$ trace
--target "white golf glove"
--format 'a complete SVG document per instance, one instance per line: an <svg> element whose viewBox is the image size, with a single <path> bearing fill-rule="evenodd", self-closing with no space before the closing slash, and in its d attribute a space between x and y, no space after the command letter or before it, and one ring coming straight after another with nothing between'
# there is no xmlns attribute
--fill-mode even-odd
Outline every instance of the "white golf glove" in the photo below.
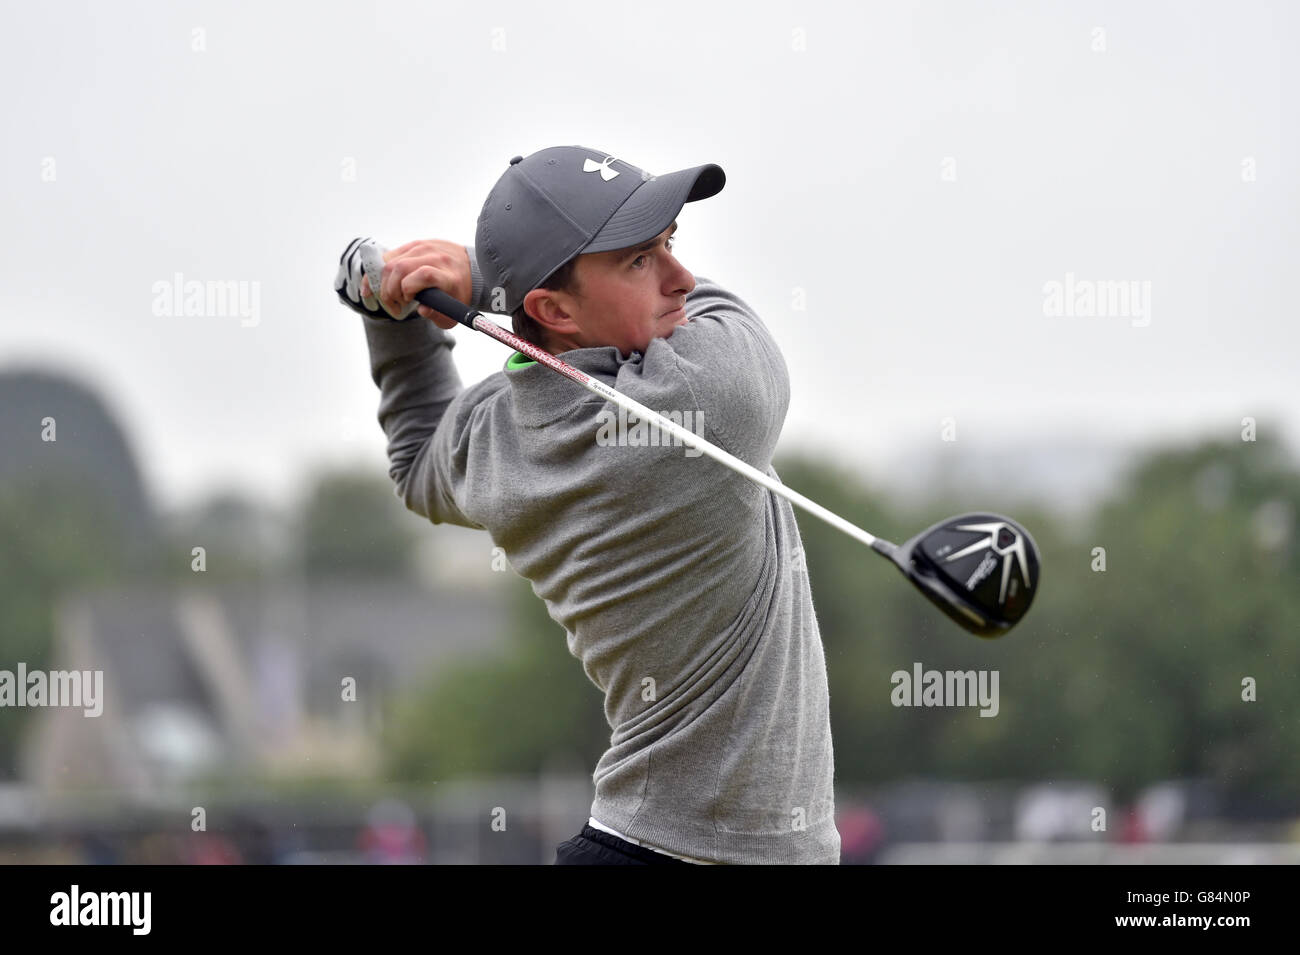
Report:
<svg viewBox="0 0 1300 955"><path fill-rule="evenodd" d="M334 281L334 288L342 303L360 314L403 321L418 310L418 302L412 301L399 315L394 315L383 306L376 295L362 295L362 278L367 275L372 293L380 288L384 263L383 253L387 250L371 238L356 238L350 243L340 258L339 268Z"/></svg>

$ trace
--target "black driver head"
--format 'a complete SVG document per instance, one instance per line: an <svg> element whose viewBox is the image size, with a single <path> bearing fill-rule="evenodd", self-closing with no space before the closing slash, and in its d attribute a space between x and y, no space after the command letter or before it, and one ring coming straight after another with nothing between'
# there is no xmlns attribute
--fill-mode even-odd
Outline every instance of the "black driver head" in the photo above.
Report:
<svg viewBox="0 0 1300 955"><path fill-rule="evenodd" d="M898 546L878 541L877 550L891 558L914 584L955 622L981 637L999 637L1017 623L1027 611L1040 585L1038 547L1023 526L1004 516L986 513L973 513L943 520Z"/></svg>

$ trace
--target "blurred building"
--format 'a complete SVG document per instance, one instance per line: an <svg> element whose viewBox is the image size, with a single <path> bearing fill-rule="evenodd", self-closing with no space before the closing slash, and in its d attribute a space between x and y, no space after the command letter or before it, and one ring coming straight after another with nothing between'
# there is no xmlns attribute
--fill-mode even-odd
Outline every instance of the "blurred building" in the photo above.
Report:
<svg viewBox="0 0 1300 955"><path fill-rule="evenodd" d="M40 710L23 763L24 780L42 793L94 788L143 799L196 776L222 772L367 778L375 771L382 715L392 695L416 687L451 660L500 650L507 628L506 611L498 595L471 588L436 592L410 585L340 579L300 588L251 586L183 591L143 588L66 595L58 609L52 670L103 670L103 715L88 718L78 707Z"/></svg>
<svg viewBox="0 0 1300 955"><path fill-rule="evenodd" d="M60 373L43 370L13 368L0 373L0 492L11 487L43 488L56 502L59 494L74 491L79 496L97 497L120 529L127 559L136 562L155 549L161 528L125 432L100 396L81 382Z"/></svg>

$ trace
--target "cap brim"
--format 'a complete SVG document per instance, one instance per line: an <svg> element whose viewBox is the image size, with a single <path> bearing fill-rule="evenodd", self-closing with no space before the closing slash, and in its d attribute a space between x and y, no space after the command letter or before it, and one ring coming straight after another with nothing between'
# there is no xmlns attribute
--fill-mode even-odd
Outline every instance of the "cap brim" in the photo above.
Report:
<svg viewBox="0 0 1300 955"><path fill-rule="evenodd" d="M633 192L597 233L593 240L580 250L580 255L630 247L655 237L672 223L686 202L708 198L720 192L725 183L725 174L719 165L708 164L656 177L645 182Z"/></svg>

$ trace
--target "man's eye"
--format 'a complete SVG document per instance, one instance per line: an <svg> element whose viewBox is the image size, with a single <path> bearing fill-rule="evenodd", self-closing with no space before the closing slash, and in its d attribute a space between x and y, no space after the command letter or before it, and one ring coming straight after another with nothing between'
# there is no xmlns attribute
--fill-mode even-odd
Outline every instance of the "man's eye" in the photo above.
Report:
<svg viewBox="0 0 1300 955"><path fill-rule="evenodd" d="M668 251L671 253L675 239L675 236L670 236L665 240L665 244ZM637 262L638 263L645 258L645 255L639 255L631 264L633 268L638 268Z"/></svg>

